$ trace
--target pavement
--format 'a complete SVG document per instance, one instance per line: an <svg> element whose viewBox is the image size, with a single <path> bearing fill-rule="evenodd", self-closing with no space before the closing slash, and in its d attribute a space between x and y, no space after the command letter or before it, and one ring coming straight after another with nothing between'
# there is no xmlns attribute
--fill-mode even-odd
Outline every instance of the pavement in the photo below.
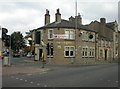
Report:
<svg viewBox="0 0 120 89"><path fill-rule="evenodd" d="M44 72L50 70L50 68L44 68L40 67L43 65L39 66L36 64L35 65L35 61L31 60L24 60L24 61L17 63L11 63L11 65L9 66L2 66L2 70L0 71L2 71L2 75L9 75L20 74L24 74L35 73L39 73ZM34 65L35 66L32 65L33 63Z"/></svg>
<svg viewBox="0 0 120 89"><path fill-rule="evenodd" d="M28 67L17 67L13 66L15 67L11 66L13 67L3 67L2 70L2 74L5 75L18 74L24 74L33 73L44 72L50 70L47 68L42 68Z"/></svg>

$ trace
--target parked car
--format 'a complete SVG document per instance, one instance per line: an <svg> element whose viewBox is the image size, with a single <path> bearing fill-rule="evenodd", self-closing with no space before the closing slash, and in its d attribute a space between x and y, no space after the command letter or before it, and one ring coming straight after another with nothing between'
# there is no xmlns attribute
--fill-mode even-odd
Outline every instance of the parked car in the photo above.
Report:
<svg viewBox="0 0 120 89"><path fill-rule="evenodd" d="M13 57L20 57L20 53L15 53L14 52Z"/></svg>
<svg viewBox="0 0 120 89"><path fill-rule="evenodd" d="M0 59L4 59L4 56L0 56Z"/></svg>
<svg viewBox="0 0 120 89"><path fill-rule="evenodd" d="M33 54L29 53L27 55L28 58L32 57L32 55Z"/></svg>

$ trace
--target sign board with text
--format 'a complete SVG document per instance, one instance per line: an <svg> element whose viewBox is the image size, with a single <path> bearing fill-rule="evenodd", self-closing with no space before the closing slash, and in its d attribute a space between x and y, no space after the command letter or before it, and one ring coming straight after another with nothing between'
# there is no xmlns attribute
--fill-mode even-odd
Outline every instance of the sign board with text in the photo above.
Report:
<svg viewBox="0 0 120 89"><path fill-rule="evenodd" d="M68 35L64 34L54 34L53 37L59 39L67 39L68 37Z"/></svg>

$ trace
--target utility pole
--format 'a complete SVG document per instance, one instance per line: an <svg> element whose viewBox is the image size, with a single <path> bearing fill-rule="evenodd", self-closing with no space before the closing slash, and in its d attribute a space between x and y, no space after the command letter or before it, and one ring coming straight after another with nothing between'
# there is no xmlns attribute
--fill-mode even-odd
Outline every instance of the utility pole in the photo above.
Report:
<svg viewBox="0 0 120 89"><path fill-rule="evenodd" d="M77 34L76 36L77 32L77 0L76 0L75 5L75 58L77 61ZM74 61L75 63L75 60Z"/></svg>
<svg viewBox="0 0 120 89"><path fill-rule="evenodd" d="M9 51L9 66L11 66L11 53L12 55L11 50L11 34L9 40L10 40Z"/></svg>

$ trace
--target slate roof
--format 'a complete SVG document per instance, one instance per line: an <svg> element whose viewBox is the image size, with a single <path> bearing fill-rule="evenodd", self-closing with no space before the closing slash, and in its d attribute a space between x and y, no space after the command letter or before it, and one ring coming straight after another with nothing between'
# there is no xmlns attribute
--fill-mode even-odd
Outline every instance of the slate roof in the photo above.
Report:
<svg viewBox="0 0 120 89"><path fill-rule="evenodd" d="M48 24L37 29L36 30L40 29L53 28L71 28L75 29L76 27L76 23L71 21L65 20L62 19L61 22L56 22L56 21L52 23ZM95 32L97 32L93 30L88 28L87 26L83 25L77 23L77 29L82 29L88 31Z"/></svg>
<svg viewBox="0 0 120 89"><path fill-rule="evenodd" d="M114 22L109 22L111 23L106 23L106 26L111 29L114 30Z"/></svg>

